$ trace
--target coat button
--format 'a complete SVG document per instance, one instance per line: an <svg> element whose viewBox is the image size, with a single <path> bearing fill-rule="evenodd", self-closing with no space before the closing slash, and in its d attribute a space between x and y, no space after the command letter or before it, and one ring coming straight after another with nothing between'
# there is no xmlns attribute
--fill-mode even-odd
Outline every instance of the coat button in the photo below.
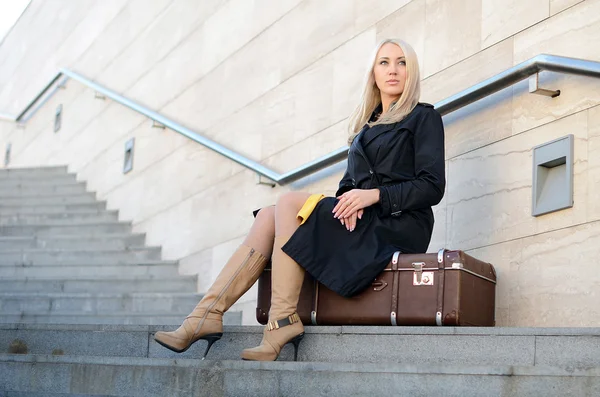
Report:
<svg viewBox="0 0 600 397"><path fill-rule="evenodd" d="M368 173L373 174L373 171L371 170L368 171L370 172Z"/></svg>

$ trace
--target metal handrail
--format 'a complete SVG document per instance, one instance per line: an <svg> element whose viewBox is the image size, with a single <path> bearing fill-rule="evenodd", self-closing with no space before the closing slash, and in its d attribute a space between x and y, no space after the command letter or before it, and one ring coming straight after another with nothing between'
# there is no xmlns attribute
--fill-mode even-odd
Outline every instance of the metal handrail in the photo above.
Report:
<svg viewBox="0 0 600 397"><path fill-rule="evenodd" d="M99 93L175 131L257 173L280 185L290 183L343 160L347 157L348 147L342 147L328 154L288 172L280 174L217 143L175 122L156 112L151 110L68 69L61 69L46 86L27 106L18 116L0 115L0 119L18 122L26 122L37 109L32 110L37 103L43 99L42 104L46 102L59 87L63 86L67 79L71 78L93 89ZM530 59L437 103L433 105L441 114L445 115L539 73L543 71L549 71L600 78L600 62L551 55L541 54ZM62 76L66 77L51 91L51 89Z"/></svg>

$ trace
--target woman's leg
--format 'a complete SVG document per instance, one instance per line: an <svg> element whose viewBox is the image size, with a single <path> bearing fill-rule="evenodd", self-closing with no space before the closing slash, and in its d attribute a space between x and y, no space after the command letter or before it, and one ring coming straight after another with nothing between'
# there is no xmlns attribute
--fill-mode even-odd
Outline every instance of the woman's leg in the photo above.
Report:
<svg viewBox="0 0 600 397"><path fill-rule="evenodd" d="M204 339L208 341L205 357L213 343L221 338L223 330L222 321L222 316L256 281L262 272L272 252L275 232L275 212L274 207L268 207L260 210L248 235L240 247L236 250L202 299L177 330L172 332L157 332L154 337L158 343L176 352L182 352L186 350L197 340Z"/></svg>
<svg viewBox="0 0 600 397"><path fill-rule="evenodd" d="M284 195L277 202L275 213L275 222L276 234L272 258L272 289L271 308L269 314L269 322L263 333L263 339L260 346L251 349L247 349L242 352L242 358L248 360L271 361L276 360L283 346L292 341L295 346L295 355L297 359L297 347L304 334L304 328L296 312L299 295L303 283L305 270L286 254L281 249L298 227L300 223L296 215L310 195L306 193L292 192Z"/></svg>

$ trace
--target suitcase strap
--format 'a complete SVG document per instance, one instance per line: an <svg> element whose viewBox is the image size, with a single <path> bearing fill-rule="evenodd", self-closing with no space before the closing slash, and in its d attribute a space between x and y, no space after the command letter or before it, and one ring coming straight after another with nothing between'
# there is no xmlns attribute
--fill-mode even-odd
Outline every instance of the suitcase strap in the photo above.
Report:
<svg viewBox="0 0 600 397"><path fill-rule="evenodd" d="M311 321L312 325L318 325L317 320L318 301L319 295L319 284L317 280L315 280L314 283L314 290L313 301L312 305L313 309L311 312Z"/></svg>
<svg viewBox="0 0 600 397"><path fill-rule="evenodd" d="M438 279L437 300L436 325L441 326L443 325L443 317L442 319L443 312L444 290L445 266L444 267L445 259L445 249L441 249L438 253Z"/></svg>
<svg viewBox="0 0 600 397"><path fill-rule="evenodd" d="M398 251L393 254L392 260L392 264L391 269L393 274L392 293L391 311L390 316L390 321L392 326L397 326L397 316L398 304L399 282L399 275L398 264L399 256L401 252Z"/></svg>

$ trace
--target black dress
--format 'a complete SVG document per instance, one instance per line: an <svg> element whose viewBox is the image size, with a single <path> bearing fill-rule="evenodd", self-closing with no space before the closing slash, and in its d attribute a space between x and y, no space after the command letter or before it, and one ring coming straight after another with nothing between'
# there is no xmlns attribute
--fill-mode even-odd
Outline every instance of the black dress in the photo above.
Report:
<svg viewBox="0 0 600 397"><path fill-rule="evenodd" d="M444 153L444 132L440 114L429 104L418 104L406 118L397 123L364 127L350 147L347 170L341 182L336 197L353 188L365 189L380 188L380 202L364 209L364 213L353 232L348 231L333 215L332 211L338 200L334 197L327 197L320 201L304 224L299 227L282 249L311 275L325 286L343 296L350 297L364 290L389 262L394 252L421 253L426 251L430 241L434 222L431 206L436 205L442 199L445 186Z"/></svg>

